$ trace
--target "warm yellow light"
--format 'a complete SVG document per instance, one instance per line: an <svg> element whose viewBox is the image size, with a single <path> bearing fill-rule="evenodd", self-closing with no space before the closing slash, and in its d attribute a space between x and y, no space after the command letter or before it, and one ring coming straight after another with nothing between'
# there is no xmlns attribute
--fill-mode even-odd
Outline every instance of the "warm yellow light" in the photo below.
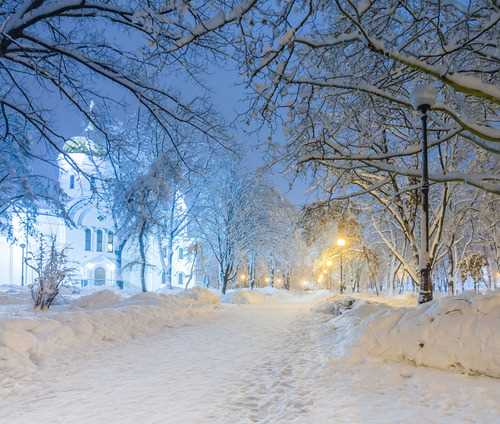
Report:
<svg viewBox="0 0 500 424"><path fill-rule="evenodd" d="M342 238L339 238L337 241L337 245L342 247L343 246L347 245L346 244L346 240Z"/></svg>
<svg viewBox="0 0 500 424"><path fill-rule="evenodd" d="M282 279L281 278L277 278L276 281L279 285L282 281Z"/></svg>
<svg viewBox="0 0 500 424"><path fill-rule="evenodd" d="M241 281L246 281L247 276L245 274L241 274L239 278L240 278Z"/></svg>
<svg viewBox="0 0 500 424"><path fill-rule="evenodd" d="M319 278L318 277L318 282L321 283L323 282L323 277L321 274Z"/></svg>
<svg viewBox="0 0 500 424"><path fill-rule="evenodd" d="M332 262L333 261L329 260L326 262L326 264L328 267L332 266Z"/></svg>

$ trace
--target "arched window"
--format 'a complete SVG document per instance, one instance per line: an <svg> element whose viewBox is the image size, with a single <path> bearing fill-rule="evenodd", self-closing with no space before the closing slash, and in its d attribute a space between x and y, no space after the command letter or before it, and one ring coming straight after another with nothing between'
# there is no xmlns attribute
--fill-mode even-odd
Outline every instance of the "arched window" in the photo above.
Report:
<svg viewBox="0 0 500 424"><path fill-rule="evenodd" d="M103 251L103 234L102 230L97 230L96 233L96 251L101 252Z"/></svg>
<svg viewBox="0 0 500 424"><path fill-rule="evenodd" d="M113 253L114 249L113 242L113 232L108 232L107 239L107 250L109 253Z"/></svg>
<svg viewBox="0 0 500 424"><path fill-rule="evenodd" d="M70 183L69 185L70 189L74 189L75 185L75 177L76 176L72 175L70 177Z"/></svg>
<svg viewBox="0 0 500 424"><path fill-rule="evenodd" d="M85 250L87 251L91 251L91 241L92 237L91 230L89 229L85 229Z"/></svg>
<svg viewBox="0 0 500 424"><path fill-rule="evenodd" d="M96 269L95 267L94 275L95 285L105 285L106 279L106 272L104 268L102 267L97 267Z"/></svg>

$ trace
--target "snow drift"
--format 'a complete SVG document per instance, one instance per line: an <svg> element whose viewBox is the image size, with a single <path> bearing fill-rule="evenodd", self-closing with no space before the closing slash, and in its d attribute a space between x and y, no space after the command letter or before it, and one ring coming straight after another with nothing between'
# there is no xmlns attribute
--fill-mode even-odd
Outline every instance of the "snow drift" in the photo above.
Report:
<svg viewBox="0 0 500 424"><path fill-rule="evenodd" d="M256 290L239 289L241 290L235 290L229 291L223 296L222 302L226 303L239 304L260 304L272 302L271 295L263 292Z"/></svg>
<svg viewBox="0 0 500 424"><path fill-rule="evenodd" d="M14 378L32 370L47 357L60 352L74 350L109 342L116 342L157 331L164 327L179 326L192 316L213 310L213 306L219 301L218 296L206 289L195 288L191 290L173 295L153 293L142 293L125 299L111 291L104 290L79 298L70 305L68 309L43 313L32 313L27 316L0 318L0 376Z"/></svg>
<svg viewBox="0 0 500 424"><path fill-rule="evenodd" d="M243 304L309 304L312 302L331 296L331 292L320 290L312 292L304 291L296 291L266 287L267 288L241 289L229 290L222 299L222 303Z"/></svg>
<svg viewBox="0 0 500 424"><path fill-rule="evenodd" d="M480 374L500 378L500 292L483 295L471 295L441 298L420 306L399 306L362 299L350 298L334 299L329 306L324 304L317 311L337 315L326 323L326 330L331 337L329 345L335 356L358 361L374 357L395 361L406 361L419 365L452 370L474 375Z"/></svg>

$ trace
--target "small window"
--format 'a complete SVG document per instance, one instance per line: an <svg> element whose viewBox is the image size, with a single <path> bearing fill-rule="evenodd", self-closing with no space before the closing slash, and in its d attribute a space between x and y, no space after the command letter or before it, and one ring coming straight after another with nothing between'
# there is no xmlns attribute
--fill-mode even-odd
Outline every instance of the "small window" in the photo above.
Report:
<svg viewBox="0 0 500 424"><path fill-rule="evenodd" d="M102 230L97 230L96 235L96 251L101 252L103 251L103 234Z"/></svg>
<svg viewBox="0 0 500 424"><path fill-rule="evenodd" d="M70 189L74 189L75 185L75 177L76 176L72 175L70 177L70 185L69 183Z"/></svg>
<svg viewBox="0 0 500 424"><path fill-rule="evenodd" d="M108 232L107 239L107 250L109 253L113 253L113 232Z"/></svg>
<svg viewBox="0 0 500 424"><path fill-rule="evenodd" d="M181 272L179 272L178 275L178 284L179 286L183 286L184 274Z"/></svg>
<svg viewBox="0 0 500 424"><path fill-rule="evenodd" d="M178 255L179 259L182 259L180 260L184 259L184 249L181 247L179 247L178 250Z"/></svg>
<svg viewBox="0 0 500 424"><path fill-rule="evenodd" d="M89 229L85 229L85 249L86 251L90 251L91 249L91 230Z"/></svg>

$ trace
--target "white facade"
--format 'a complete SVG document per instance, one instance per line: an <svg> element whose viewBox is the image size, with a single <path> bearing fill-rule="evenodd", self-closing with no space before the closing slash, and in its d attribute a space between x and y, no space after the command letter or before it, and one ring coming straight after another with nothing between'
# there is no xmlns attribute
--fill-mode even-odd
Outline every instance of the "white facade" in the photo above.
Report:
<svg viewBox="0 0 500 424"><path fill-rule="evenodd" d="M89 285L110 286L116 285L116 238L113 232L113 223L108 213L92 199L89 180L78 174L62 154L59 159L59 184L68 196L67 209L75 227L68 226L63 219L49 214L41 214L37 219L36 232L45 236L55 235L59 247L67 247L68 258L75 271L72 279L74 283L83 286ZM14 222L14 241L8 241L4 236L0 236L0 284L31 284L35 277L34 272L28 267L23 265L23 257L37 250L38 242L36 236L26 234L19 222ZM172 272L172 283L174 287L184 287L192 267L191 258L187 251L192 241L184 234L174 243L174 250ZM138 249L133 242L127 243L122 254L122 277L125 287L140 287L140 273ZM146 282L148 290L156 290L162 287L161 280L162 270L159 249L157 240L151 238L147 243L147 253ZM106 173L107 163L98 163L95 157L91 161L86 153L74 152L69 154L70 159L78 164L81 170L94 176L96 166L101 172ZM70 141L90 146L91 142L83 137L77 137ZM194 275L189 286L196 286L196 279Z"/></svg>

